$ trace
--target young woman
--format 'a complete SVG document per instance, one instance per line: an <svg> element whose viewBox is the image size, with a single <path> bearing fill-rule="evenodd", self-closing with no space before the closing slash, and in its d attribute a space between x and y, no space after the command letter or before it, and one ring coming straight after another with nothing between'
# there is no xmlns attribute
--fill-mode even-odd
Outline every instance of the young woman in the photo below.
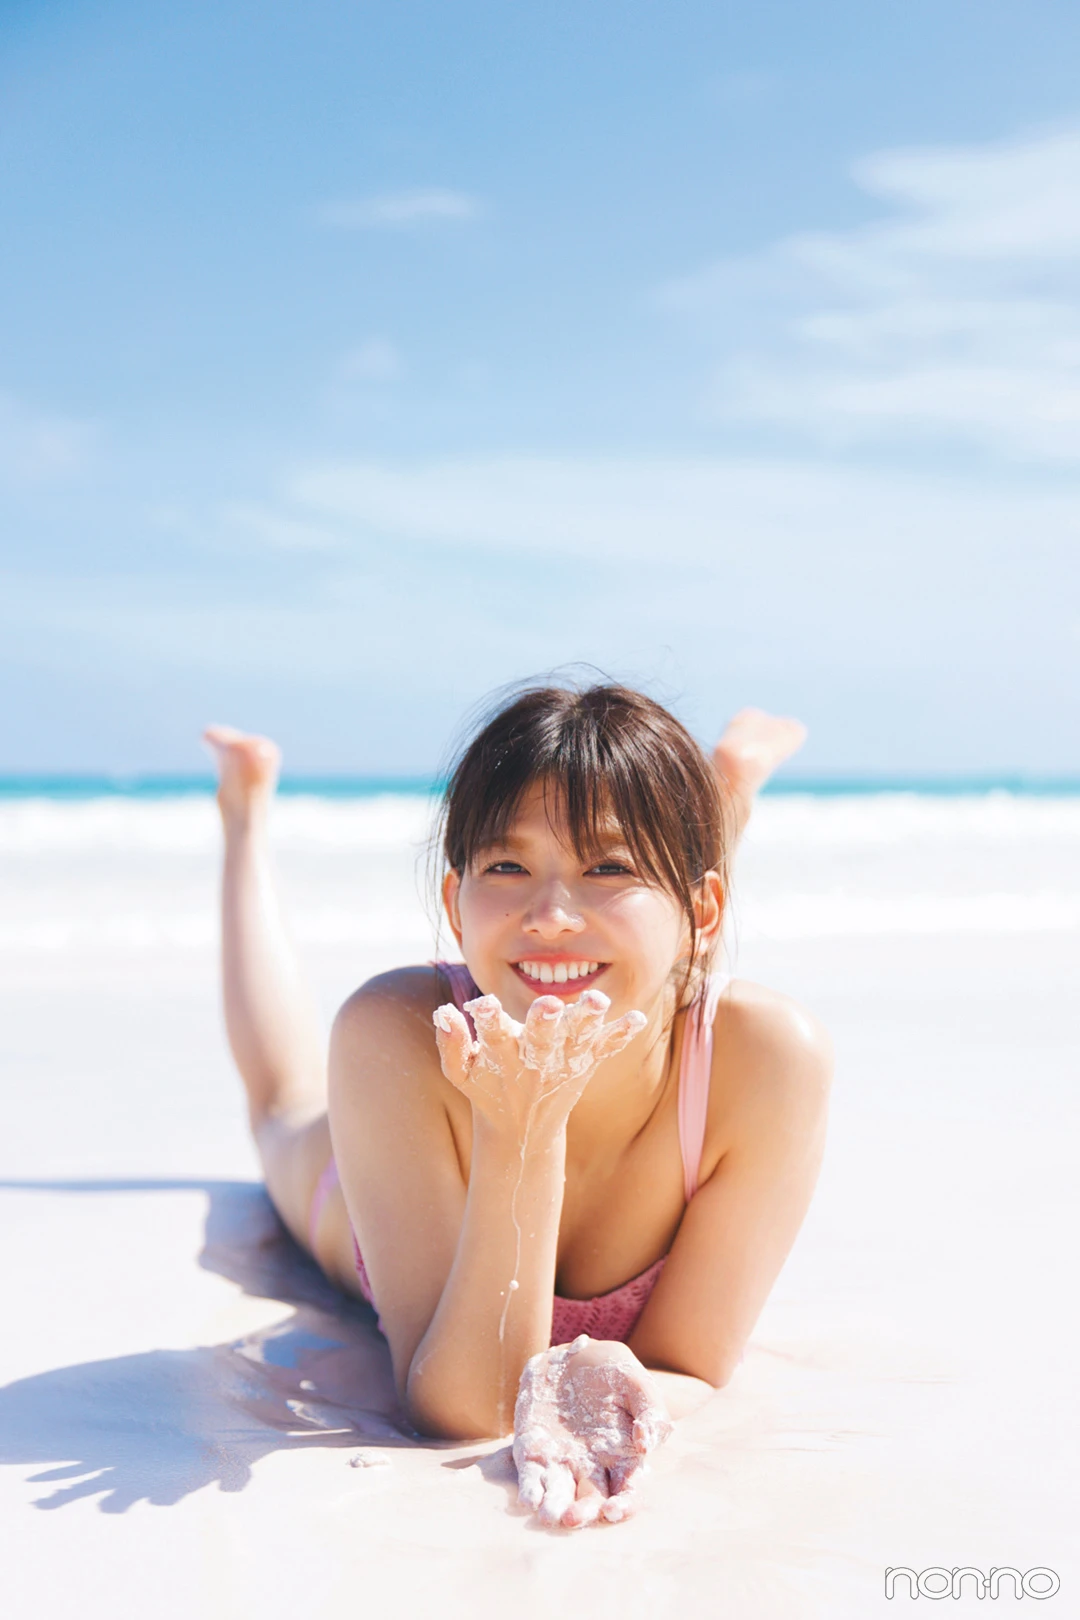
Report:
<svg viewBox="0 0 1080 1620"><path fill-rule="evenodd" d="M804 739L800 725L747 710L734 719L709 761L675 718L647 697L617 685L530 688L500 708L463 751L447 787L443 821L444 911L464 961L399 968L374 978L351 995L335 1021L328 1062L280 917L267 861L266 820L280 758L272 743L215 726L206 735L218 758L224 831L223 942L225 1016L271 1198L288 1228L339 1285L376 1303L404 1409L418 1431L453 1440L514 1434L521 1499L547 1523L575 1526L630 1512L644 1459L672 1425L728 1380L806 1212L822 1153L830 1064L829 1043L814 1020L782 995L716 973L728 858L762 782Z"/></svg>

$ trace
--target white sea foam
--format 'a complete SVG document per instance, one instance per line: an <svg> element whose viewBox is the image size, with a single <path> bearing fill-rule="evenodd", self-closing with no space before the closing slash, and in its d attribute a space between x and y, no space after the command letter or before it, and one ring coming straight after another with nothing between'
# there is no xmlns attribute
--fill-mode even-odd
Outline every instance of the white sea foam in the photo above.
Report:
<svg viewBox="0 0 1080 1620"><path fill-rule="evenodd" d="M0 920L0 951L43 954L86 949L124 951L172 949L205 951L217 948L219 933L217 912L209 906L203 911L173 912L162 909L103 914L91 910L39 918ZM354 911L325 907L312 910L300 909L290 918L290 932L300 946L372 948L407 945L429 953L433 931L421 915L408 912L359 908Z"/></svg>
<svg viewBox="0 0 1080 1620"><path fill-rule="evenodd" d="M998 792L955 798L908 793L887 793L858 796L782 795L760 800L748 832L748 844L763 847L868 848L963 841L997 845L1048 838L1080 843L1080 797L1040 798ZM0 802L0 854L96 850L213 853L220 845L220 825L212 798L207 793L149 800L112 797L69 802L43 798ZM276 848L295 851L409 849L425 843L432 826L434 801L419 794L387 794L365 799L329 799L307 794L279 798L273 810L272 837Z"/></svg>
<svg viewBox="0 0 1080 1620"><path fill-rule="evenodd" d="M786 941L870 936L1067 934L1080 928L1080 799L1036 799L1000 794L952 799L892 794L860 798L778 797L762 802L751 825L747 860L737 874L732 918L738 938ZM0 802L0 952L37 956L68 952L209 952L217 947L215 866L221 838L216 809L208 794L157 800L100 799L66 803L47 799ZM433 802L417 795L387 795L369 799L283 798L274 809L273 844L287 858L297 856L286 897L292 932L302 946L429 954L432 934L414 879L414 858L427 842Z"/></svg>
<svg viewBox="0 0 1080 1620"><path fill-rule="evenodd" d="M979 795L947 797L904 792L830 797L806 794L766 796L760 800L748 827L747 844L768 847L862 848L913 845L923 842L946 843L961 839L967 844L1000 845L1050 837L1080 843L1080 797L1037 797L994 791Z"/></svg>
<svg viewBox="0 0 1080 1620"><path fill-rule="evenodd" d="M67 802L41 798L0 802L0 855L95 851L213 853L220 847L220 822L212 796L201 794L151 800L104 798ZM432 825L433 801L419 795L387 794L365 799L329 799L303 795L282 797L275 803L271 825L274 847L296 851L334 849L349 851L408 849L424 843Z"/></svg>
<svg viewBox="0 0 1080 1620"><path fill-rule="evenodd" d="M739 933L745 937L761 936L781 941L851 936L971 934L996 935L1075 931L1080 928L1080 894L1045 891L1032 893L998 892L960 894L786 893L767 900L757 900L735 910Z"/></svg>

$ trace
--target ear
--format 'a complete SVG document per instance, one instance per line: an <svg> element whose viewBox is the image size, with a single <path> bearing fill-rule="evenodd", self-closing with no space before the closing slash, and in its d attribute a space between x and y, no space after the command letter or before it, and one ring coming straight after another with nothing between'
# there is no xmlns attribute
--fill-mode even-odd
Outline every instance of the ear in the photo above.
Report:
<svg viewBox="0 0 1080 1620"><path fill-rule="evenodd" d="M442 887L442 900L448 922L457 944L460 950L462 943L462 934L459 902L461 882L460 872L452 868L444 876Z"/></svg>
<svg viewBox="0 0 1080 1620"><path fill-rule="evenodd" d="M714 869L704 874L695 894L694 901L695 920L699 941L705 947L712 945L720 934L723 925L725 894L721 878Z"/></svg>

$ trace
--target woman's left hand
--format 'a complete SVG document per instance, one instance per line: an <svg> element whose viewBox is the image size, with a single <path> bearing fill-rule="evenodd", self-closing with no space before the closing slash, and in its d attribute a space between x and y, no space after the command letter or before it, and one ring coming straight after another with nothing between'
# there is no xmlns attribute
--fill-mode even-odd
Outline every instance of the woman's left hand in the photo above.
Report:
<svg viewBox="0 0 1080 1620"><path fill-rule="evenodd" d="M670 1435L672 1424L656 1382L623 1342L594 1341L583 1335L571 1343L532 1356L523 1372L515 1412L514 1460L517 1467L520 1502L538 1513L541 1523L575 1529L599 1520L614 1522L629 1516L637 1506L637 1489L647 1454Z"/></svg>

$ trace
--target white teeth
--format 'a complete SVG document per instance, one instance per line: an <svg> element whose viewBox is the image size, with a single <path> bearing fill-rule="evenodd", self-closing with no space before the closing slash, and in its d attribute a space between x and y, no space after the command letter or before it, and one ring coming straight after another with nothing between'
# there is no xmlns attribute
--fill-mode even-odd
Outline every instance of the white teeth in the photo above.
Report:
<svg viewBox="0 0 1080 1620"><path fill-rule="evenodd" d="M553 964L522 961L516 964L518 970L531 979L545 984L556 983L561 984L590 976L598 971L599 966L597 962L578 962Z"/></svg>

